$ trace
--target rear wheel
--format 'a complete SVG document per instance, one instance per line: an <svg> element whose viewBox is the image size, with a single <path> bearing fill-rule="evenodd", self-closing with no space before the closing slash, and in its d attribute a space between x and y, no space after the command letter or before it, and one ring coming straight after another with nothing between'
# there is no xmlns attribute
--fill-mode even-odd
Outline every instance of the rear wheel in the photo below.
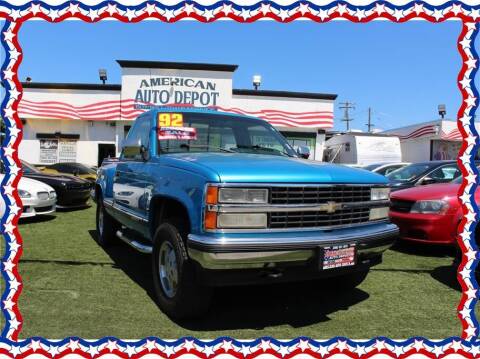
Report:
<svg viewBox="0 0 480 359"><path fill-rule="evenodd" d="M198 284L195 277L195 271L192 262L188 257L182 236L182 230L181 221L176 220L172 220L160 225L157 229L154 238L154 243L152 255L152 270L155 293L159 307L168 315L175 318L180 318L197 317L203 315L208 309L212 292L211 288L205 287Z"/></svg>
<svg viewBox="0 0 480 359"><path fill-rule="evenodd" d="M96 221L97 237L97 242L103 247L107 247L113 244L116 240L116 231L120 228L120 224L112 217L107 213L103 204L101 196L97 201Z"/></svg>

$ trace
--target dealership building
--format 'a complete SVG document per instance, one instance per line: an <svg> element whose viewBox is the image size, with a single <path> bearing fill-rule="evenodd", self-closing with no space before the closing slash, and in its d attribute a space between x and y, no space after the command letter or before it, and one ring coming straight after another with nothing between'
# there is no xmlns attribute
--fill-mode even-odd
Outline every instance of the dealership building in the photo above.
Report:
<svg viewBox="0 0 480 359"><path fill-rule="evenodd" d="M294 147L302 145L310 147L311 159L322 160L326 131L332 129L335 94L243 89L233 89L233 76L237 65L117 60L121 70L121 84L46 83L28 82L23 83L23 95L18 109L24 128L19 153L20 158L34 164L48 164L60 162L78 162L90 165L98 165L103 158L118 156L124 139L136 117L153 106L186 105L214 108L218 110L259 117L268 121L280 131Z"/></svg>

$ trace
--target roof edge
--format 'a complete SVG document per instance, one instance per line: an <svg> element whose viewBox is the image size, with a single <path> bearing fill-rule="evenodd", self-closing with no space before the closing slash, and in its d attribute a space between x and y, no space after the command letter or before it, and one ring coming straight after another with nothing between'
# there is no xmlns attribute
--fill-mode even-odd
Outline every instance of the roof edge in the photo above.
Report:
<svg viewBox="0 0 480 359"><path fill-rule="evenodd" d="M103 84L81 83L53 83L31 82L21 82L23 88L46 89L62 89L85 90L97 90L120 91L121 89L121 84Z"/></svg>
<svg viewBox="0 0 480 359"><path fill-rule="evenodd" d="M312 99L335 100L338 95L336 94L319 93L301 92L282 91L274 90L265 90L243 89L233 89L232 92L233 95L259 96L270 97L276 97L297 98Z"/></svg>
<svg viewBox="0 0 480 359"><path fill-rule="evenodd" d="M224 64L193 63L183 62L176 62L154 61L121 60L115 60L122 68L155 68L172 69L193 70L216 71L230 72L234 72L238 67L238 65Z"/></svg>

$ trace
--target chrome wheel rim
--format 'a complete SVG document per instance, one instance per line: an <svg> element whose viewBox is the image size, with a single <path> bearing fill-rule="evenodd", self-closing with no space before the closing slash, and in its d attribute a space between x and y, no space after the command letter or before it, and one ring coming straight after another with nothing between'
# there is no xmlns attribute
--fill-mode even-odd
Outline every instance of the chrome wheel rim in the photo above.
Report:
<svg viewBox="0 0 480 359"><path fill-rule="evenodd" d="M171 298L175 296L177 290L178 282L178 269L176 257L174 248L168 241L164 241L160 247L159 256L159 275L162 288L167 297Z"/></svg>
<svg viewBox="0 0 480 359"><path fill-rule="evenodd" d="M101 238L103 234L103 232L104 216L103 209L104 208L100 208L99 211L98 222L98 224L99 234Z"/></svg>

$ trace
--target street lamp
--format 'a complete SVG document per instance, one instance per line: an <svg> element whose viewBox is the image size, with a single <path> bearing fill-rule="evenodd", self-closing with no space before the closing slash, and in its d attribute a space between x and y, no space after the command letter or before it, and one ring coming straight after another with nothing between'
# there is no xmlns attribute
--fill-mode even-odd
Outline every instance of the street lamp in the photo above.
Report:
<svg viewBox="0 0 480 359"><path fill-rule="evenodd" d="M107 70L105 69L100 69L98 70L99 74L99 77L101 81L102 81L104 85L105 84L107 79Z"/></svg>
<svg viewBox="0 0 480 359"><path fill-rule="evenodd" d="M438 112L442 119L444 119L444 118L446 114L446 108L445 104L439 104L438 107Z"/></svg>
<svg viewBox="0 0 480 359"><path fill-rule="evenodd" d="M253 78L253 85L256 91L260 87L261 83L261 76L259 75L254 75Z"/></svg>

